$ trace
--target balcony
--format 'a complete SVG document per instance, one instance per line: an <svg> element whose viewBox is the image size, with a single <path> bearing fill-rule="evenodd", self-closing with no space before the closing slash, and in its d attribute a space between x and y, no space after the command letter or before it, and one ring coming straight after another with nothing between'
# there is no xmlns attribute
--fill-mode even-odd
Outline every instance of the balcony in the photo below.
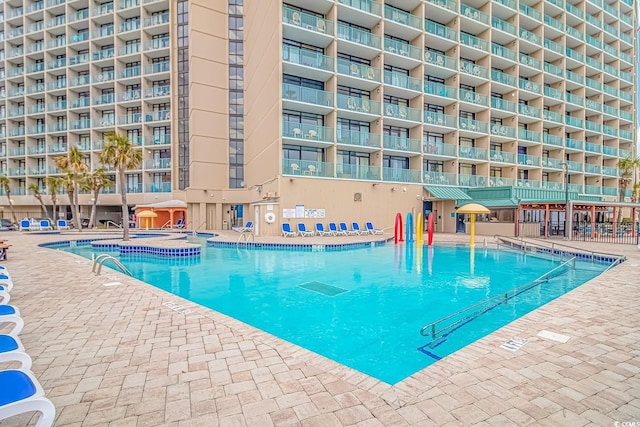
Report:
<svg viewBox="0 0 640 427"><path fill-rule="evenodd" d="M479 133L488 134L488 123L476 120L459 117L459 123L460 131L463 133Z"/></svg>
<svg viewBox="0 0 640 427"><path fill-rule="evenodd" d="M418 63L422 61L422 50L415 46L385 37L384 42L384 49L387 54L385 61L406 69L414 68Z"/></svg>
<svg viewBox="0 0 640 427"><path fill-rule="evenodd" d="M147 184L145 188L146 188L146 192L154 193L161 192L170 192L172 191L171 182L156 182L158 183Z"/></svg>
<svg viewBox="0 0 640 427"><path fill-rule="evenodd" d="M353 149L353 147L359 147L358 151L367 151L369 152L378 150L381 146L380 139L380 134L371 133L339 128L336 131L336 140L339 147L345 149Z"/></svg>
<svg viewBox="0 0 640 427"><path fill-rule="evenodd" d="M144 166L147 170L151 169L155 170L160 169L170 169L171 167L171 158L158 158L156 159L148 159L144 161Z"/></svg>
<svg viewBox="0 0 640 427"><path fill-rule="evenodd" d="M491 150L489 154L490 154L490 160L494 163L507 163L512 165L516 163L516 155L507 151Z"/></svg>
<svg viewBox="0 0 640 427"><path fill-rule="evenodd" d="M583 141L578 140L570 138L566 138L565 141L565 148L569 150L573 150L582 151L584 146L584 145Z"/></svg>
<svg viewBox="0 0 640 427"><path fill-rule="evenodd" d="M36 145L38 146L34 146L28 147L28 153L31 155L45 154L46 152L46 146L44 145ZM44 132L44 125L43 128L42 132ZM35 132L38 133L42 133L40 132Z"/></svg>
<svg viewBox="0 0 640 427"><path fill-rule="evenodd" d="M60 58L48 62L47 67L49 69L54 69L64 67L66 66L66 58Z"/></svg>
<svg viewBox="0 0 640 427"><path fill-rule="evenodd" d="M145 51L155 50L160 49L169 48L170 44L170 38L168 37L163 37L161 38L152 39L152 40L145 43Z"/></svg>
<svg viewBox="0 0 640 427"><path fill-rule="evenodd" d="M400 38L411 40L418 36L423 30L421 20L419 17L400 9L388 5L384 5L385 30L386 32Z"/></svg>
<svg viewBox="0 0 640 427"><path fill-rule="evenodd" d="M491 125L491 135L497 138L492 138L492 140L511 140L516 138L516 129L511 127L495 124Z"/></svg>
<svg viewBox="0 0 640 427"><path fill-rule="evenodd" d="M91 14L93 17L105 15L112 13L114 11L114 7L113 2L109 2L99 6L99 7L93 9Z"/></svg>
<svg viewBox="0 0 640 427"><path fill-rule="evenodd" d="M490 176L489 179L489 185L492 187L513 186L517 185L516 184L516 180L513 178L509 178L498 176Z"/></svg>
<svg viewBox="0 0 640 427"><path fill-rule="evenodd" d="M89 62L89 54L85 53L86 54L81 54L69 57L69 65L71 66L85 64Z"/></svg>
<svg viewBox="0 0 640 427"><path fill-rule="evenodd" d="M522 104L518 104L518 108L520 116L525 116L537 119L541 119L541 109L528 105ZM521 122L523 118L524 117L521 117Z"/></svg>
<svg viewBox="0 0 640 427"><path fill-rule="evenodd" d="M487 178L483 176L464 174L458 174L458 185L465 187L485 187L487 184Z"/></svg>
<svg viewBox="0 0 640 427"><path fill-rule="evenodd" d="M47 152L51 154L64 153L66 153L68 148L66 144L53 144L47 146Z"/></svg>
<svg viewBox="0 0 640 427"><path fill-rule="evenodd" d="M434 41L442 42L444 39L453 42L458 42L458 36L456 31L440 23L433 21L429 20L425 20L424 26L427 36L432 35L437 37L432 38L428 37Z"/></svg>
<svg viewBox="0 0 640 427"><path fill-rule="evenodd" d="M117 74L118 79L120 79L135 78L141 76L142 68L139 66L132 66L134 67L129 67L118 71Z"/></svg>
<svg viewBox="0 0 640 427"><path fill-rule="evenodd" d="M114 51L113 47L108 49L103 49L92 53L92 57L93 61L97 61L111 59L114 55Z"/></svg>
<svg viewBox="0 0 640 427"><path fill-rule="evenodd" d="M411 124L406 122L421 122L421 114L422 110L394 104L384 103L384 109L385 123L390 124L397 124L401 126L413 126L418 123Z"/></svg>
<svg viewBox="0 0 640 427"><path fill-rule="evenodd" d="M520 128L518 130L518 139L522 141L526 141L540 143L541 141L541 133L539 132Z"/></svg>
<svg viewBox="0 0 640 427"><path fill-rule="evenodd" d="M47 104L47 111L50 112L65 110L67 109L67 102L63 100L59 100L61 101L58 101Z"/></svg>
<svg viewBox="0 0 640 427"><path fill-rule="evenodd" d="M168 121L170 120L170 110L162 110L160 111L153 111L155 112L145 114L145 122L149 122Z"/></svg>
<svg viewBox="0 0 640 427"><path fill-rule="evenodd" d="M325 114L333 110L333 93L321 90L285 83L284 82L282 87L283 105L284 108L296 110L304 109L304 111Z"/></svg>
<svg viewBox="0 0 640 427"><path fill-rule="evenodd" d="M73 121L71 123L71 129L74 130L89 129L91 126L91 120L87 118L86 119L82 119Z"/></svg>
<svg viewBox="0 0 640 427"><path fill-rule="evenodd" d="M333 22L308 13L292 9L285 6L282 10L283 30L283 37L286 38L321 47L326 47L333 39L334 30L333 27Z"/></svg>
<svg viewBox="0 0 640 427"><path fill-rule="evenodd" d="M383 135L383 145L386 152L390 151L394 151L402 153L420 153L421 151L422 142L417 139L402 137L391 135Z"/></svg>
<svg viewBox="0 0 640 427"><path fill-rule="evenodd" d="M155 135L146 137L144 146L145 145L169 145L171 142L171 135L169 134L159 134Z"/></svg>
<svg viewBox="0 0 640 427"><path fill-rule="evenodd" d="M488 79L489 71L487 68L480 66L468 61L462 60L460 62L460 71L467 74L484 79Z"/></svg>
<svg viewBox="0 0 640 427"><path fill-rule="evenodd" d="M120 0L118 3L118 10L120 10L139 6L141 1L139 0Z"/></svg>
<svg viewBox="0 0 640 427"><path fill-rule="evenodd" d="M282 166L282 171L283 175L292 175L312 177L334 177L334 163L293 159L283 159Z"/></svg>
<svg viewBox="0 0 640 427"><path fill-rule="evenodd" d="M441 156L449 157L453 158L457 157L457 145L452 144L448 144L436 142L424 142L423 145L424 155L428 157Z"/></svg>
<svg viewBox="0 0 640 427"><path fill-rule="evenodd" d="M320 53L309 50L287 45L282 45L282 55L284 72L288 74L300 75L320 81L326 81L333 75L334 67L334 61L333 57L327 56Z"/></svg>
<svg viewBox="0 0 640 427"><path fill-rule="evenodd" d="M98 96L94 98L94 105L113 104L115 101L115 95L112 93L108 93L110 94L105 94Z"/></svg>
<svg viewBox="0 0 640 427"><path fill-rule="evenodd" d="M120 102L123 102L136 101L141 99L141 91L139 90L130 90L118 94L116 99ZM159 89L157 88L153 88L148 91L151 92L155 92Z"/></svg>
<svg viewBox="0 0 640 427"><path fill-rule="evenodd" d="M563 168L562 163L563 163L562 159L551 158L547 157L543 157L542 160L542 165L544 168L558 170L563 170Z"/></svg>
<svg viewBox="0 0 640 427"><path fill-rule="evenodd" d="M67 130L67 123L65 122L58 122L56 123L51 123L47 125L47 130L50 132L66 132ZM65 152L66 150L66 145L65 147Z"/></svg>
<svg viewBox="0 0 640 427"><path fill-rule="evenodd" d="M169 14L167 13L162 13L164 14L155 15L151 17L147 18L144 19L144 28L149 27L157 25L168 24L169 22Z"/></svg>
<svg viewBox="0 0 640 427"><path fill-rule="evenodd" d="M368 31L367 31L351 27L338 23L337 30L338 43L340 51L342 51L348 54L371 59L378 55L381 45L381 37Z"/></svg>
<svg viewBox="0 0 640 427"><path fill-rule="evenodd" d="M517 27L501 19L494 16L493 18L492 16L492 23L491 23L493 28L507 33L511 35L516 36L517 34Z"/></svg>
<svg viewBox="0 0 640 427"><path fill-rule="evenodd" d="M322 126L296 122L283 121L282 136L284 142L295 145L318 147L325 147L333 145L334 137L334 128Z"/></svg>
<svg viewBox="0 0 640 427"><path fill-rule="evenodd" d="M396 72L385 70L384 75L384 84L395 88L384 93L394 95L406 98L413 98L422 90L422 80L417 78L412 77Z"/></svg>
<svg viewBox="0 0 640 427"><path fill-rule="evenodd" d="M426 171L424 175L424 183L427 184L450 185L457 185L458 174L453 173L449 173L434 171Z"/></svg>
<svg viewBox="0 0 640 427"><path fill-rule="evenodd" d="M170 86L156 86L151 88L147 90L145 94L145 98L151 98L166 97L170 96ZM126 101L135 100L139 99L140 91L128 91L123 94L122 101Z"/></svg>
<svg viewBox="0 0 640 427"><path fill-rule="evenodd" d="M476 112L481 110L485 108L477 108L480 107L488 107L488 98L486 95L477 93L466 89L459 89L459 97L460 101L474 105L472 106L466 106L465 109Z"/></svg>
<svg viewBox="0 0 640 427"><path fill-rule="evenodd" d="M489 52L489 42L472 35L464 33L460 33L460 40L462 45L470 48L476 49L483 52L482 54L474 53L470 51L468 55L469 55L470 59L477 59Z"/></svg>
<svg viewBox="0 0 640 427"><path fill-rule="evenodd" d="M425 62L431 65L426 71L430 75L443 78L449 77L457 72L458 66L458 61L455 59L442 54L427 50L424 51L424 58Z"/></svg>
<svg viewBox="0 0 640 427"><path fill-rule="evenodd" d="M157 62L147 66L145 66L145 74L152 74L169 72L170 70L170 62L168 61L165 61L161 62Z"/></svg>
<svg viewBox="0 0 640 427"><path fill-rule="evenodd" d="M601 166L602 165L585 163L584 166L585 173L599 175L601 174Z"/></svg>
<svg viewBox="0 0 640 427"><path fill-rule="evenodd" d="M457 118L456 116L448 115L441 113L434 112L428 111L423 111L425 127L428 128L440 131L444 131L438 127L446 127L452 130L456 128Z"/></svg>
<svg viewBox="0 0 640 427"><path fill-rule="evenodd" d="M90 97L86 96L82 96L74 100L71 104L70 108L74 109L88 107L91 105Z"/></svg>
<svg viewBox="0 0 640 427"><path fill-rule="evenodd" d="M383 181L390 182L415 183L421 183L421 170L383 167L382 170L382 177Z"/></svg>
<svg viewBox="0 0 640 427"><path fill-rule="evenodd" d="M559 113L548 110L542 110L543 114L543 119L546 121L550 121L558 124L562 124L563 122L563 115Z"/></svg>
<svg viewBox="0 0 640 427"><path fill-rule="evenodd" d="M339 116L365 120L368 121L372 121L380 115L381 111L381 102L365 98L354 97L342 94L337 94L337 108L340 109Z"/></svg>
<svg viewBox="0 0 640 427"><path fill-rule="evenodd" d="M565 124L568 126L579 129L580 130L584 128L583 121L583 120L578 118L566 115L565 118Z"/></svg>
<svg viewBox="0 0 640 427"><path fill-rule="evenodd" d="M340 83L350 87L354 87L367 90L373 90L379 85L381 80L380 69L363 64L349 61L339 58L337 61L337 71L339 75L339 79Z"/></svg>
<svg viewBox="0 0 640 427"><path fill-rule="evenodd" d="M118 124L121 125L140 124L142 121L142 114L140 113L131 113L133 114L122 115L118 116Z"/></svg>
<svg viewBox="0 0 640 427"><path fill-rule="evenodd" d="M93 78L93 82L96 83L109 82L114 80L114 72L112 71L108 71L106 72L100 73L94 76Z"/></svg>
<svg viewBox="0 0 640 427"><path fill-rule="evenodd" d="M516 86L516 79L515 77L499 71L491 69L491 77L492 83L498 83L503 84L512 88Z"/></svg>
<svg viewBox="0 0 640 427"><path fill-rule="evenodd" d="M89 15L89 13L88 9L82 9L84 10L80 10L73 13L69 13L68 16L68 22L71 23L83 20L88 19Z"/></svg>
<svg viewBox="0 0 640 427"><path fill-rule="evenodd" d="M351 164L337 163L336 166L337 177L345 179L374 180L380 180L380 166L375 166L355 164Z"/></svg>
<svg viewBox="0 0 640 427"><path fill-rule="evenodd" d="M602 167L602 174L611 177L618 177L618 169L613 167L603 166Z"/></svg>
<svg viewBox="0 0 640 427"><path fill-rule="evenodd" d="M459 147L459 157L468 160L472 160L472 162L475 160L485 161L488 160L488 150L483 148L474 147L461 145Z"/></svg>
<svg viewBox="0 0 640 427"><path fill-rule="evenodd" d="M424 93L430 95L442 97L454 100L457 92L455 87L445 85L441 83L430 81L424 81Z"/></svg>
<svg viewBox="0 0 640 427"><path fill-rule="evenodd" d="M538 156L529 155L518 153L518 165L523 166L527 166L540 167L541 163L541 158Z"/></svg>
<svg viewBox="0 0 640 427"><path fill-rule="evenodd" d="M134 20L129 20L124 22L118 26L118 33L124 33L126 32L139 30L141 27L141 21L140 19L136 19Z"/></svg>

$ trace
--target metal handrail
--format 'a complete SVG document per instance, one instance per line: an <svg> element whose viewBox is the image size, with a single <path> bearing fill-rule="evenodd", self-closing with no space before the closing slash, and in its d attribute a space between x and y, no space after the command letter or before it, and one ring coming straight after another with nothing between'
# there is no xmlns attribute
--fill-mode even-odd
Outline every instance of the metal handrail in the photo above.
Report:
<svg viewBox="0 0 640 427"><path fill-rule="evenodd" d="M206 220L202 222L198 227L194 228L192 232L192 236L197 236L197 230L201 229L199 228L206 224L207 221Z"/></svg>
<svg viewBox="0 0 640 427"><path fill-rule="evenodd" d="M117 267L121 269L121 271L129 276L133 277L132 273L118 260L114 257L108 254L101 254L95 258L93 263L92 270L97 275L99 275L104 262L108 261L112 261ZM98 266L97 273L96 270L96 264Z"/></svg>
<svg viewBox="0 0 640 427"><path fill-rule="evenodd" d="M575 262L578 257L573 257L535 279L523 285L518 286L465 308L430 323L421 328L420 333L423 336L431 336L432 343L444 337L442 333L451 329L476 317L501 304L507 304L509 300L534 287L544 282L548 282L552 275L560 269L570 264L575 270ZM476 309L487 304L491 305L478 310L448 325L436 330L438 324Z"/></svg>
<svg viewBox="0 0 640 427"><path fill-rule="evenodd" d="M122 228L122 225L120 224L115 223L114 221L108 220L105 223L106 229L110 228L109 227L109 224L111 224L118 228Z"/></svg>
<svg viewBox="0 0 640 427"><path fill-rule="evenodd" d="M554 242L549 242L551 246L541 244L536 242L526 241L521 238L519 239L506 236L495 235L494 238L497 242L498 247L500 245L499 240L507 242L516 242L521 245L523 251L527 251L527 246L536 247L546 249L556 250L556 247L562 247L570 249L577 253L589 254L592 262L597 257L607 257L622 261L626 260L626 256L604 252L592 251L568 245ZM568 255L574 255L572 253Z"/></svg>
<svg viewBox="0 0 640 427"><path fill-rule="evenodd" d="M159 228L163 229L168 228L172 228L171 225L171 219L168 220Z"/></svg>

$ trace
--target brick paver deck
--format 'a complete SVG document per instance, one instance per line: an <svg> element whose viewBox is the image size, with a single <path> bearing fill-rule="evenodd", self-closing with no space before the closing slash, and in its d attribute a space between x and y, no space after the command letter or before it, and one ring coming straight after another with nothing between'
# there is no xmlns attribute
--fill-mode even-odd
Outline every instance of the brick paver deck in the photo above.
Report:
<svg viewBox="0 0 640 427"><path fill-rule="evenodd" d="M34 362L32 368L57 410L56 426L243 426L298 425L303 426L502 425L613 425L614 421L640 421L640 250L633 246L590 244L594 250L628 255L628 261L573 291L425 369L393 387L230 318L108 269L99 277L91 273L91 262L64 252L36 247L39 242L89 237L89 233L44 234L4 233L12 245L6 265L14 279L11 303L19 307L26 324L20 337ZM499 347L502 343L515 335L530 341L515 353ZM565 344L536 336L542 329L570 336ZM2 421L0 426L21 426L29 422L29 415ZM193 311L185 315L162 304L175 302ZM466 241L468 236L436 236L436 240Z"/></svg>

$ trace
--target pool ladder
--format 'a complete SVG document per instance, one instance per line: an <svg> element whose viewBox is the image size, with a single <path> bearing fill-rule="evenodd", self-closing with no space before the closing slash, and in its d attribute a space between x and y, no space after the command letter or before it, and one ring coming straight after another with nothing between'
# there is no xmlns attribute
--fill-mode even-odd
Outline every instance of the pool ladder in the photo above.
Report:
<svg viewBox="0 0 640 427"><path fill-rule="evenodd" d="M131 272L118 260L114 257L108 254L101 254L96 257L93 262L92 271L98 275L100 274L102 266L107 261L111 261L124 273L129 276L133 276ZM96 273L96 266L98 267Z"/></svg>

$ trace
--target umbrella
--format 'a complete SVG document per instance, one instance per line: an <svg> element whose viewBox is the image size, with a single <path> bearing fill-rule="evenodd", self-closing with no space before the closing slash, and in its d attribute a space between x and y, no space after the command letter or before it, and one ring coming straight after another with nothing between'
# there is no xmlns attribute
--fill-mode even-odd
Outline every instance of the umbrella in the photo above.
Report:
<svg viewBox="0 0 640 427"><path fill-rule="evenodd" d="M457 213L463 213L470 214L471 221L470 236L470 246L474 247L475 243L475 214L479 213L483 213L487 214L490 213L490 210L484 206L476 203L469 203L457 209Z"/></svg>
<svg viewBox="0 0 640 427"><path fill-rule="evenodd" d="M140 218L145 218L146 220L146 228L148 231L149 225L149 218L155 218L158 216L155 212L148 210L146 210L141 212L136 215Z"/></svg>

